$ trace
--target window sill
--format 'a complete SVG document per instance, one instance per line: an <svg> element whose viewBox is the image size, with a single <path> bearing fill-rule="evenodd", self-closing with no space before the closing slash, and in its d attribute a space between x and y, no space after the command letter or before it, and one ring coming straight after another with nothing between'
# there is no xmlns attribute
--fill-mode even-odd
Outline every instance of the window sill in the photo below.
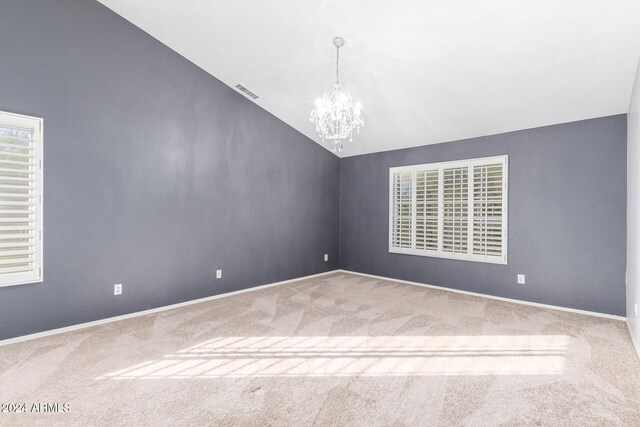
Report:
<svg viewBox="0 0 640 427"><path fill-rule="evenodd" d="M413 249L393 248L389 248L388 252L390 253L425 257L451 260L458 261L469 261L489 264L508 265L506 257L502 258L490 258L470 257L466 254L462 254L458 256L446 255L435 253L425 253L421 251L417 251Z"/></svg>

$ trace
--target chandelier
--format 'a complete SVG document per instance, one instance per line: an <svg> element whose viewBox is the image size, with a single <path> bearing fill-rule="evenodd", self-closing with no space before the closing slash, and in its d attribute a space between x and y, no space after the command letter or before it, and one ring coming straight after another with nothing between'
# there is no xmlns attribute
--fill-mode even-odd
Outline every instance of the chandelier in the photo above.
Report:
<svg viewBox="0 0 640 427"><path fill-rule="evenodd" d="M316 130L322 138L323 143L328 139L332 144L331 149L334 153L343 151L343 141L347 138L352 142L354 128L358 133L363 123L361 112L361 106L359 102L354 104L350 93L341 88L339 82L339 51L340 47L344 46L345 42L341 37L335 37L332 42L336 48L336 83L333 90L330 94L326 93L320 98L315 101L315 108L311 111L310 120L316 125Z"/></svg>

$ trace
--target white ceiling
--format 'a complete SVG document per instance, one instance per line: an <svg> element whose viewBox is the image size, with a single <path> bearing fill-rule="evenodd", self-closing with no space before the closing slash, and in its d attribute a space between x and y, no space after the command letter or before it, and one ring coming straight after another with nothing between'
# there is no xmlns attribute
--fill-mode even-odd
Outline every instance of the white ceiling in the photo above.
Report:
<svg viewBox="0 0 640 427"><path fill-rule="evenodd" d="M239 82L261 96L257 104L319 143L309 116L314 100L332 87L334 81L335 51L331 41L337 34L347 40L341 51L341 84L363 105L364 127L341 155L347 156L442 142L628 112L628 108L635 70L640 54L640 0L419 0L407 1L369 0L275 0L98 0L233 88Z"/></svg>

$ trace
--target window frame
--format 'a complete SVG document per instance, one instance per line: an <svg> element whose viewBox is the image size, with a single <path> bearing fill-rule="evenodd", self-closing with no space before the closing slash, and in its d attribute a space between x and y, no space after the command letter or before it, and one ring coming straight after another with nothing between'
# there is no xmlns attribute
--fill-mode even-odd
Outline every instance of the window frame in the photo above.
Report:
<svg viewBox="0 0 640 427"><path fill-rule="evenodd" d="M34 224L35 228L34 233L34 265L32 270L24 272L14 273L5 273L7 276L0 275L0 288L5 287L23 285L44 282L44 276L43 254L44 238L43 221L44 213L43 209L44 191L43 183L44 167L43 139L44 127L43 118L36 117L8 112L0 111L0 127L3 125L33 129L35 160L34 170L36 175L35 180L35 199Z"/></svg>
<svg viewBox="0 0 640 427"><path fill-rule="evenodd" d="M487 157L401 166L389 168L389 188L388 201L389 205L388 232L388 252L392 253L458 260L507 265L508 259L508 155ZM473 184L474 167L502 163L502 256L498 257L494 256L473 254L473 211L474 207ZM467 213L468 217L467 226L467 253L452 253L442 251L443 239L443 220L444 214L443 181L444 169L467 167L467 176L468 182ZM438 250L416 249L416 214L417 210L416 195L417 190L416 178L417 172L422 172L428 170L438 170L438 220L437 224ZM411 208L411 248L393 247L394 197L393 187L394 183L394 174L412 172L411 185L412 189Z"/></svg>

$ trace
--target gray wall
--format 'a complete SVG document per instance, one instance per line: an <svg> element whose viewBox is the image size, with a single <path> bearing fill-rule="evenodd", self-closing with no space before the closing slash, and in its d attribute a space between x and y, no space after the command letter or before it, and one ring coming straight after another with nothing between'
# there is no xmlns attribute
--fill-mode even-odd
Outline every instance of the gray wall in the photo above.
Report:
<svg viewBox="0 0 640 427"><path fill-rule="evenodd" d="M640 65L637 69L628 115L627 165L627 184L628 188L627 201L627 277L626 291L627 311L627 319L629 327L638 354L640 357L640 318L637 311L640 307Z"/></svg>
<svg viewBox="0 0 640 427"><path fill-rule="evenodd" d="M61 327L335 269L338 259L339 159L95 1L79 0L3 0L0 4L0 110L43 117L45 122L44 283L0 288L0 339ZM113 297L113 283L124 283L124 295ZM215 268L223 268L223 279L215 280ZM323 262L323 253L330 254L330 263Z"/></svg>
<svg viewBox="0 0 640 427"><path fill-rule="evenodd" d="M341 159L340 222L340 266L344 269L510 298L625 316L626 204L626 115L615 116L479 138ZM388 253L388 168L397 166L499 155L509 154L508 266ZM517 273L526 274L526 285L516 285Z"/></svg>

